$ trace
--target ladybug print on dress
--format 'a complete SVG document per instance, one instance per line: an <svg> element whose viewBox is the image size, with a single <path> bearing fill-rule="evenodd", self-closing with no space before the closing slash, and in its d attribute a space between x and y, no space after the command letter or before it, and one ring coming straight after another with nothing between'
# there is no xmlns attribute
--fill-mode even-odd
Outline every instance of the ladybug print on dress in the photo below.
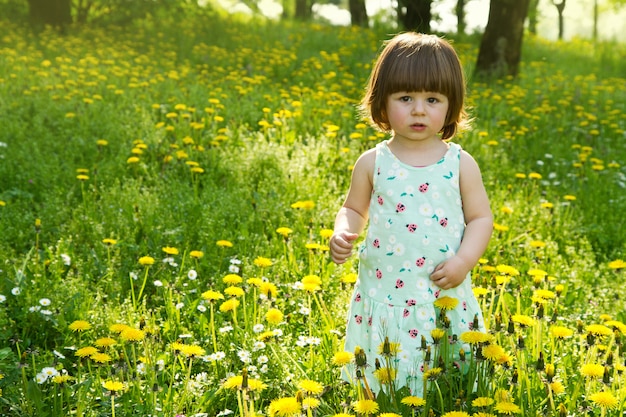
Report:
<svg viewBox="0 0 626 417"><path fill-rule="evenodd" d="M403 288L404 287L404 283L401 279L397 279L395 287L397 289Z"/></svg>
<svg viewBox="0 0 626 417"><path fill-rule="evenodd" d="M362 316L360 315L355 315L354 318L355 316L355 321L357 324L361 324L362 322Z"/></svg>
<svg viewBox="0 0 626 417"><path fill-rule="evenodd" d="M406 227L409 232L414 233L417 229L417 224L413 223L409 224L407 224Z"/></svg>
<svg viewBox="0 0 626 417"><path fill-rule="evenodd" d="M383 273L382 275L382 271L378 268L377 267L375 273L378 280L382 279Z"/></svg>
<svg viewBox="0 0 626 417"><path fill-rule="evenodd" d="M446 226L447 228L448 222L448 218L446 217L442 219L439 222L440 225L445 228Z"/></svg>
<svg viewBox="0 0 626 417"><path fill-rule="evenodd" d="M423 193L427 192L429 187L429 183L424 183L420 185L419 188L418 188L421 193Z"/></svg>
<svg viewBox="0 0 626 417"><path fill-rule="evenodd" d="M414 299L409 299L407 300L406 301L406 305L410 307L416 305L416 300Z"/></svg>
<svg viewBox="0 0 626 417"><path fill-rule="evenodd" d="M403 203L399 202L396 206L396 213L401 213L405 211L406 210L406 206Z"/></svg>
<svg viewBox="0 0 626 417"><path fill-rule="evenodd" d="M421 267L423 267L425 264L426 257L421 257L416 260L416 266Z"/></svg>
<svg viewBox="0 0 626 417"><path fill-rule="evenodd" d="M361 300L361 294L359 293L358 292L355 296L354 301L356 302L360 302Z"/></svg>
<svg viewBox="0 0 626 417"><path fill-rule="evenodd" d="M380 248L380 240L378 239L374 239L373 243L372 243L375 248Z"/></svg>
<svg viewBox="0 0 626 417"><path fill-rule="evenodd" d="M403 318L408 318L410 315L410 310L406 308L403 311Z"/></svg>
<svg viewBox="0 0 626 417"><path fill-rule="evenodd" d="M384 199L380 196L378 196L377 199L377 201L379 205L383 205L384 201Z"/></svg>
<svg viewBox="0 0 626 417"><path fill-rule="evenodd" d="M418 336L418 330L414 328L409 330L408 333L410 337L415 338Z"/></svg>

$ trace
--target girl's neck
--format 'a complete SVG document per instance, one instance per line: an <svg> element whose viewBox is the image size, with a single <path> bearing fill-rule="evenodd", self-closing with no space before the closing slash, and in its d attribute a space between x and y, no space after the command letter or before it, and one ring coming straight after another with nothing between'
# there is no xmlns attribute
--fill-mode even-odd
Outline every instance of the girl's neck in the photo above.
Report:
<svg viewBox="0 0 626 417"><path fill-rule="evenodd" d="M407 141L393 136L388 142L388 146L392 153L402 162L408 165L419 167L427 166L438 162L445 154L449 148L449 144L438 138L432 140L422 141Z"/></svg>

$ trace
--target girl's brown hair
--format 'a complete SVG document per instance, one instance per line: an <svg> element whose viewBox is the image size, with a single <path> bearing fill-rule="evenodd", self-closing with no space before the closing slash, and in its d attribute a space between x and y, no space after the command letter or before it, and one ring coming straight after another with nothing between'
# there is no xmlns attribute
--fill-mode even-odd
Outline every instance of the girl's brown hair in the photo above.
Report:
<svg viewBox="0 0 626 417"><path fill-rule="evenodd" d="M450 138L468 123L467 115L464 104L465 90L465 80L461 63L456 52L450 43L437 36L408 32L397 35L386 43L373 68L368 83L365 95L360 106L362 112L374 126L385 132L391 131L385 109L386 102L389 95L400 91L413 92L423 91L440 93L448 97L449 105L444 126L441 132L443 140Z"/></svg>

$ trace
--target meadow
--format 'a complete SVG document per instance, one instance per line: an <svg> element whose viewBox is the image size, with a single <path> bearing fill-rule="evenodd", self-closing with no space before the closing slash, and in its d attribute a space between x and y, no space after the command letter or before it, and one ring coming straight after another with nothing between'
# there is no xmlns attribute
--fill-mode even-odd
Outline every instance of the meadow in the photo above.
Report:
<svg viewBox="0 0 626 417"><path fill-rule="evenodd" d="M424 337L425 349L432 353L425 394L395 391L390 369L380 374L384 389L373 401L355 384L343 383L341 371L359 359L342 349L346 310L356 276L356 260L338 267L329 260L327 245L336 213L348 189L351 167L360 153L385 137L359 119L355 110L376 53L390 31L240 20L209 14L186 19L145 19L124 28L83 27L61 35L50 29L36 34L5 20L0 45L0 341L0 415L15 416L353 416L622 416L626 411L625 209L626 205L626 46L617 43L593 44L582 39L560 44L526 36L519 78L483 81L472 77L478 38L452 39L466 67L473 128L455 138L480 164L495 218L493 239L472 276L489 332L456 335L444 327ZM463 343L465 356L462 367L449 354L449 344ZM399 353L385 346L392 362Z"/></svg>

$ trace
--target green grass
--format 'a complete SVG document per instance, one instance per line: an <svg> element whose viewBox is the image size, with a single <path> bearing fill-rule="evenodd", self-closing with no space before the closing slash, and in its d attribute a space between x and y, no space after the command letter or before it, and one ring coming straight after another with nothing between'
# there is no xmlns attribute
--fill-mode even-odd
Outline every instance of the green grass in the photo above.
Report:
<svg viewBox="0 0 626 417"><path fill-rule="evenodd" d="M145 20L128 29L77 28L63 37L49 30L36 36L8 22L0 44L0 308L0 339L10 341L0 352L0 415L33 415L215 415L228 409L242 416L281 414L281 399L297 396L299 380L318 380L325 388L315 415L356 414L351 404L359 398L353 388L342 384L332 358L341 348L350 284L344 282L355 270L355 262L338 268L327 258L327 234L349 184L350 168L360 153L382 138L359 121L355 109L384 33L315 25L228 20L214 16L198 16L183 22ZM478 41L460 40L454 43L467 69L474 128L456 139L479 161L495 215L496 231L482 263L474 272L474 284L487 292L480 300L495 344L503 348L509 360L473 362L467 376L450 371L446 379L431 383L426 407L414 410L415 415L445 415L462 398L465 413L477 415L476 397L490 397L500 404L516 373L519 379L507 397L527 415L588 413L620 416L625 408L624 369L624 273L619 260L624 258L626 84L623 79L625 45L576 42L557 44L526 37L521 77L484 84L471 79ZM230 299L223 278L235 272L244 280L235 286L245 290L235 311L220 311L223 300L210 301L201 295L210 289ZM246 366L249 378L267 385L261 392L228 387ZM410 411L387 397L379 395L380 411L411 415ZM583 364L606 365L607 382L584 375ZM591 394L608 390L618 403L614 408L601 407ZM36 378L46 366L71 378L41 381ZM114 323L145 331L138 339L110 328ZM548 330L556 324L575 331L562 341ZM307 275L321 279L320 291L301 289ZM76 356L93 346L110 358L99 364L92 355ZM553 380L538 365L540 355L557 369ZM475 376L479 391L462 394L459 387ZM285 316L278 325L264 317L274 307ZM68 328L77 319L90 323L84 332ZM124 382L123 390L111 396L110 381ZM111 336L115 346L96 346L98 339ZM144 255L156 259L150 268L138 264ZM558 294L555 298L536 298L539 289ZM520 325L516 315L534 320L531 326ZM277 230L281 226L293 229L286 239ZM442 406L435 384L447 400ZM278 289L267 298L268 284ZM282 335L262 333L280 328ZM162 248L176 248L170 257Z"/></svg>

